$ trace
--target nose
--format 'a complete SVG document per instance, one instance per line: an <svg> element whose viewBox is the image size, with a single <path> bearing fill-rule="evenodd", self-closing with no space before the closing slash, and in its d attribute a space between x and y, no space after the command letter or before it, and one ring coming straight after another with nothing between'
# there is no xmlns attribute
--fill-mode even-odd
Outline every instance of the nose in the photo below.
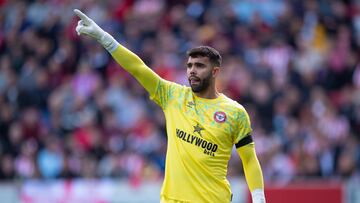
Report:
<svg viewBox="0 0 360 203"><path fill-rule="evenodd" d="M195 67L193 66L192 66L189 71L189 74L192 75L196 75Z"/></svg>

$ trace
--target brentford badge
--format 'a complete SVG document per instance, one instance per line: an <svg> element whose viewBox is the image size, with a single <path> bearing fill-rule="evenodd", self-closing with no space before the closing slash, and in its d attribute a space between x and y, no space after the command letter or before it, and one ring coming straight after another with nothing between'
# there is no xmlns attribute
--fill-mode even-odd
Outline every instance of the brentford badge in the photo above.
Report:
<svg viewBox="0 0 360 203"><path fill-rule="evenodd" d="M218 111L219 112L215 112L214 115L214 120L219 123L222 123L226 121L226 114L224 112Z"/></svg>

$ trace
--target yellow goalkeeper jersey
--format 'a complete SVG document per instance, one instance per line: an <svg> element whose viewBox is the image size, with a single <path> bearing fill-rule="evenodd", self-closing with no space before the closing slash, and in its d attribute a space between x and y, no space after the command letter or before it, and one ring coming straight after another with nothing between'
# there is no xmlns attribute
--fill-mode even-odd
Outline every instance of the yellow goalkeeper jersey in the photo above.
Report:
<svg viewBox="0 0 360 203"><path fill-rule="evenodd" d="M161 191L161 198L162 202L216 203L229 203L231 200L231 194L230 185L226 177L228 163L234 144L246 136L251 132L249 117L245 110L241 105L222 94L217 99L206 99L198 97L193 93L190 87L180 85L166 80L160 79L155 93L149 97L156 102L163 110L165 115L168 139L166 159L166 165L164 181Z"/></svg>

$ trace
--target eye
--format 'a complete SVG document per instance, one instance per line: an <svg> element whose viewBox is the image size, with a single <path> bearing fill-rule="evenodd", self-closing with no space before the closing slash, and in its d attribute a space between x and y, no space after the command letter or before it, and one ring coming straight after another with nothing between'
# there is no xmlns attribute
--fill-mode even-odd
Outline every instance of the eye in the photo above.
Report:
<svg viewBox="0 0 360 203"><path fill-rule="evenodd" d="M192 67L192 63L188 63L187 66L187 68L191 68Z"/></svg>

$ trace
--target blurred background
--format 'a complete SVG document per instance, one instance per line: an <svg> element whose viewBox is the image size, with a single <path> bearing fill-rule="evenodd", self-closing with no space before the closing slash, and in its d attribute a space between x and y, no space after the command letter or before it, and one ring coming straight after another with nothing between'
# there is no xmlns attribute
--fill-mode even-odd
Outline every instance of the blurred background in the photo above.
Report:
<svg viewBox="0 0 360 203"><path fill-rule="evenodd" d="M267 190L268 202L295 202L290 195L297 196L297 202L312 202L298 198L323 196L327 202L360 203L360 0L167 0L0 0L0 195L3 202L158 202L160 186L163 178L166 147L165 122L161 109L152 102L143 88L114 62L108 53L94 40L76 35L75 28L78 20L73 13L74 8L80 9L123 44L142 58L153 70L166 79L187 85L185 70L186 50L199 45L211 45L219 51L224 59L218 86L221 91L244 106L250 114L257 153L263 170ZM235 198L233 202L249 202L240 159L234 151L229 166L228 176L232 183ZM318 198L315 202L326 202Z"/></svg>

